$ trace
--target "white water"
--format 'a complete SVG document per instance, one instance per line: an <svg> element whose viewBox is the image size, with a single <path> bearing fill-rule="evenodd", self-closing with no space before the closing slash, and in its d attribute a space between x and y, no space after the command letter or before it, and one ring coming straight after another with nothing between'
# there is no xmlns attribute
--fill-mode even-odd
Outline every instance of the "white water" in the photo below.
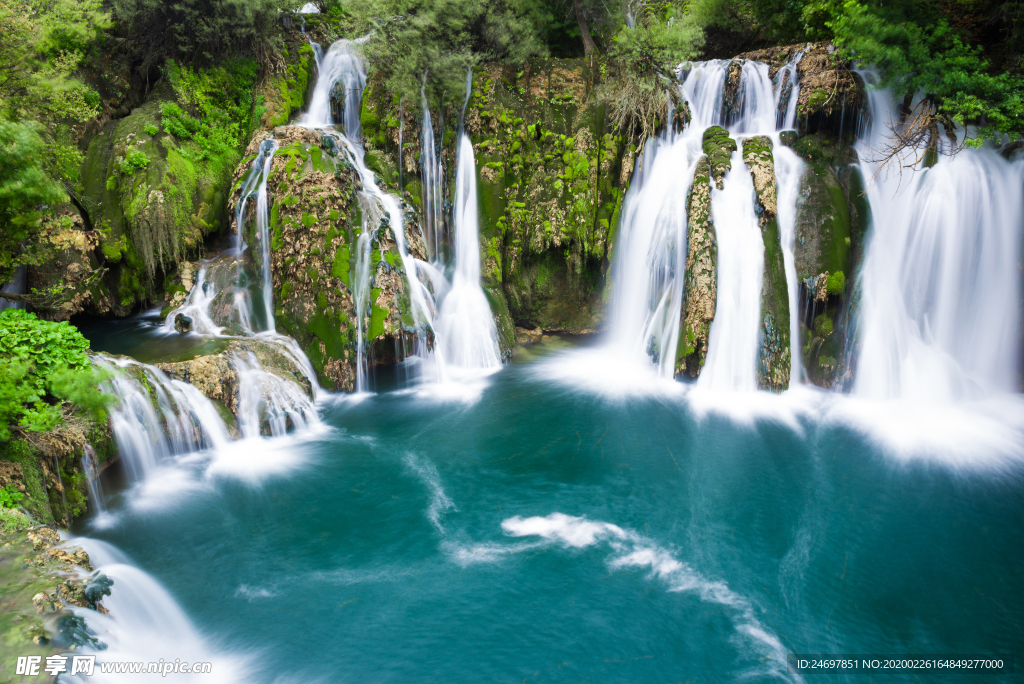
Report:
<svg viewBox="0 0 1024 684"><path fill-rule="evenodd" d="M211 674L195 676L189 674L143 675L161 681L197 681L205 676L226 683L251 681L251 664L246 657L231 655L219 651L194 626L181 608L157 580L132 564L124 554L106 542L82 537L71 541L85 550L97 572L113 580L111 594L103 598L102 604L109 612L108 616L89 609L68 606L72 612L85 619L98 640L104 644L105 648L80 647L73 652L97 655L93 676L61 674L59 680L84 684L96 682L117 684L139 682L141 675L102 673L100 663L129 662L157 663L161 661L174 663L176 658L188 663L212 662Z"/></svg>
<svg viewBox="0 0 1024 684"><path fill-rule="evenodd" d="M501 366L496 329L491 310L480 284L480 253L476 183L476 169L472 144L467 134L463 133L460 140L456 181L455 232L455 268L450 291L443 300L436 326L437 340L447 362L454 366L465 369L493 369Z"/></svg>
<svg viewBox="0 0 1024 684"><path fill-rule="evenodd" d="M254 438L262 436L282 437L292 428L301 432L320 421L313 403L297 384L265 370L252 352L244 356L234 356L234 366L239 378L238 425L243 438Z"/></svg>
<svg viewBox="0 0 1024 684"><path fill-rule="evenodd" d="M795 53L789 62L779 70L775 78L775 95L774 99L777 115L776 125L779 130L794 129L796 122L796 108L800 87L797 67L804 55L804 51L800 50Z"/></svg>
<svg viewBox="0 0 1024 684"><path fill-rule="evenodd" d="M876 400L902 399L933 404L983 398L1016 391L1020 358L1021 242L1024 217L1024 162L1009 163L993 149L965 149L952 158L942 155L932 169L884 169L867 188L874 224L859 282L861 291L859 330L861 347L855 375L854 394ZM878 166L869 160L876 158L888 131L886 124L896 118L889 92L870 90L871 128L857 143L864 178L871 179Z"/></svg>
<svg viewBox="0 0 1024 684"><path fill-rule="evenodd" d="M777 95L765 64L744 61L736 109L728 122L723 120L723 99L729 60L683 65L681 92L690 107L692 120L679 135L673 135L669 125L661 136L648 142L632 179L624 204L613 268L613 294L609 348L620 362L625 357L634 369L654 362L657 377L672 378L684 286L686 247L686 199L696 163L702 153L702 134L709 126L730 124L726 127L741 146L743 137L766 134L773 139L778 188L779 222L792 311L797 297L793 249L796 197L802 163L792 151L780 145L776 129ZM753 186L741 155L736 153L723 190L712 189L712 217L718 240L718 304L709 342L708 358L697 385L706 389L741 391L756 390L756 369L760 319L760 292L763 269L763 242L757 227ZM799 337L792 333L792 356L799 359ZM797 330L793 316L790 331Z"/></svg>
<svg viewBox="0 0 1024 684"><path fill-rule="evenodd" d="M773 153L777 186L777 219L786 277L790 317L791 362L790 385L793 386L803 381L802 358L800 344L800 319L798 311L799 285L795 265L795 241L796 209L800 186L800 180L804 172L805 163L793 150L780 144L776 138Z"/></svg>
<svg viewBox="0 0 1024 684"><path fill-rule="evenodd" d="M724 177L723 190L711 189L711 207L718 245L717 309L711 329L706 363L698 379L698 387L717 391L736 392L749 392L757 390L756 369L759 346L759 332L764 259L764 246L755 210L753 182L739 150L732 154L732 167Z"/></svg>
<svg viewBox="0 0 1024 684"><path fill-rule="evenodd" d="M98 514L103 513L104 509L102 487L99 477L98 464L98 460L95 452L91 445L85 444L83 448L83 455L81 461L83 472L86 476L89 493L89 511L94 514Z"/></svg>
<svg viewBox="0 0 1024 684"><path fill-rule="evenodd" d="M130 479L138 483L153 472L160 461L206 448L223 446L230 440L227 429L212 403L190 384L171 379L157 367L139 363L127 358L115 358L101 355L93 357L94 362L112 372L112 378L103 384L102 389L117 398L111 413L111 423L118 449ZM152 399L146 386L128 371L142 374L153 392Z"/></svg>
<svg viewBox="0 0 1024 684"><path fill-rule="evenodd" d="M452 372L490 370L501 366L494 321L481 287L475 168L472 147L465 135L461 136L457 178L458 194L456 210L455 262L452 281L446 280L441 263L431 264L415 258L407 249L403 211L397 197L380 189L374 174L365 165L358 114L366 78L364 65L357 51L359 42L341 40L334 44L325 56L309 110L300 123L305 127L328 129L336 138L360 177L363 193L370 202L379 205L392 228L409 285L413 319L418 332L413 353L419 358L424 380L447 384L452 378ZM429 111L425 111L424 141L425 159L424 174L429 213L424 222L430 227L427 236L429 258L436 259L443 253L442 170L430 126ZM365 387L366 365L362 327L366 309L364 287L368 290L368 260L364 275L358 257L369 248L360 241L357 245L357 277L367 282L355 285L359 321L357 387L361 392ZM345 83L346 96L344 130L336 129L330 109L330 93L335 83ZM431 350L426 343L427 330L434 332L434 344Z"/></svg>
<svg viewBox="0 0 1024 684"><path fill-rule="evenodd" d="M431 261L437 265L443 261L443 251L446 236L445 231L443 186L444 170L441 155L436 145L431 114L424 90L421 94L422 102L422 119L421 166L423 189L423 213L422 220L424 233Z"/></svg>

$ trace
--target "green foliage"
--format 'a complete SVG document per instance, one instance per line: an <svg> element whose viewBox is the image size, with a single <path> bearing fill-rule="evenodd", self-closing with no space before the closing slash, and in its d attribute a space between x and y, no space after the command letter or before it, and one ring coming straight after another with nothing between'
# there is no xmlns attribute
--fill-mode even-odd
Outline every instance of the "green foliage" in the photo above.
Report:
<svg viewBox="0 0 1024 684"><path fill-rule="evenodd" d="M943 16L937 3L901 2L883 5L846 0L822 23L834 33L835 42L851 56L864 63L875 65L880 70L881 86L892 88L897 94L925 92L928 107L921 113L929 119L961 125L971 122L981 122L968 144L977 147L986 139L997 139L1007 134L1013 141L1024 134L1024 82L1020 74L1020 25L1024 17L1019 6L1015 11L1016 45L1006 46L1015 51L1016 72L993 69L982 45L969 45L967 32L954 27L955 16Z"/></svg>
<svg viewBox="0 0 1024 684"><path fill-rule="evenodd" d="M59 202L63 197L60 187L46 174L41 162L45 145L34 124L9 122L0 118L0 283L11 279L14 269L20 263L21 243L36 236L40 232L41 206Z"/></svg>
<svg viewBox="0 0 1024 684"><path fill-rule="evenodd" d="M845 274L841 271L839 271L827 277L826 285L826 289L829 294L836 295L842 295L846 289L846 279Z"/></svg>
<svg viewBox="0 0 1024 684"><path fill-rule="evenodd" d="M604 90L610 105L610 113L618 128L624 132L640 132L650 136L664 116L668 106L666 93L675 68L682 62L695 58L704 40L703 28L694 20L694 15L669 5L660 11L650 11L637 18L633 26L623 24L616 33L609 48L610 68L609 81Z"/></svg>
<svg viewBox="0 0 1024 684"><path fill-rule="evenodd" d="M89 343L78 330L66 322L57 323L39 320L34 315L18 309L0 310L0 345L8 355L0 361L0 442L10 438L10 426L15 425L22 431L42 432L58 426L63 419L59 399L74 403L98 419L103 420L110 399L100 393L98 387L104 376L93 369L86 353Z"/></svg>
<svg viewBox="0 0 1024 684"><path fill-rule="evenodd" d="M19 508L20 501L24 499L24 494L17 490L16 486L12 483L8 483L4 488L0 489L0 508L9 509Z"/></svg>
<svg viewBox="0 0 1024 684"><path fill-rule="evenodd" d="M29 517L16 508L0 508L0 530L6 536L27 528L35 524Z"/></svg>
<svg viewBox="0 0 1024 684"><path fill-rule="evenodd" d="M153 124L147 124L144 128L146 134L152 136L156 136L159 131L159 127Z"/></svg>
<svg viewBox="0 0 1024 684"><path fill-rule="evenodd" d="M191 140L195 143L186 156L198 161L234 159L238 152L238 148L246 143L257 124L261 113L253 100L253 92L258 74L258 67L254 60L233 60L215 68L195 69L181 66L173 60L167 60L165 72L173 88L177 101L163 105L161 112L164 129L179 141Z"/></svg>
<svg viewBox="0 0 1024 684"><path fill-rule="evenodd" d="M384 75L387 88L408 102L418 102L424 82L433 108L443 103L460 105L465 95L467 70L485 61L499 61L517 64L548 55L541 37L543 16L539 11L537 0L352 0L349 9L374 31L365 48L368 58Z"/></svg>
<svg viewBox="0 0 1024 684"><path fill-rule="evenodd" d="M190 65L206 66L226 57L263 55L268 57L273 48L273 29L281 11L296 8L303 3L293 0L178 0L171 2L164 0L113 0L113 13L125 38L126 46L144 69L169 57Z"/></svg>
<svg viewBox="0 0 1024 684"><path fill-rule="evenodd" d="M831 334L833 330L833 321L827 314L821 314L814 319L814 330L817 335L821 337L825 337Z"/></svg>
<svg viewBox="0 0 1024 684"><path fill-rule="evenodd" d="M149 165L149 160L145 153L140 149L136 147L130 147L126 152L125 157L119 161L119 166L122 173L126 175L131 175L137 170L145 169Z"/></svg>

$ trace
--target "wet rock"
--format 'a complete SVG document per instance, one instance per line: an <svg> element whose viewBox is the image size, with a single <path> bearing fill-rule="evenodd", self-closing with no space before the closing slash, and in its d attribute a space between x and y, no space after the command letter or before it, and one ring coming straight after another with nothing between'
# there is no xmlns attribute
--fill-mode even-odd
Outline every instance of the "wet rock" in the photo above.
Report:
<svg viewBox="0 0 1024 684"><path fill-rule="evenodd" d="M731 168L731 155L738 149L735 141L731 138L726 130L719 126L713 126L704 131L702 143L703 152L707 156L710 169L711 178L713 178L716 186L719 190L723 189L723 182L724 176Z"/></svg>
<svg viewBox="0 0 1024 684"><path fill-rule="evenodd" d="M779 392L788 389L791 369L789 296L780 235L777 220L777 188L771 139L766 136L754 136L743 141L743 158L753 180L756 198L756 208L764 246L764 263L761 293L761 328L758 373L758 388Z"/></svg>
<svg viewBox="0 0 1024 684"><path fill-rule="evenodd" d="M174 329L179 333L187 333L192 331L193 326L193 322L191 318L183 314L176 314L174 321Z"/></svg>
<svg viewBox="0 0 1024 684"><path fill-rule="evenodd" d="M779 132L780 142L781 144L787 147L792 147L797 142L799 135L797 131L788 130Z"/></svg>
<svg viewBox="0 0 1024 684"><path fill-rule="evenodd" d="M710 329L716 313L717 287L717 240L711 216L711 169L709 159L705 154L698 161L687 201L687 254L682 313L678 347L676 353L676 375L687 374L692 378L697 378L706 360Z"/></svg>

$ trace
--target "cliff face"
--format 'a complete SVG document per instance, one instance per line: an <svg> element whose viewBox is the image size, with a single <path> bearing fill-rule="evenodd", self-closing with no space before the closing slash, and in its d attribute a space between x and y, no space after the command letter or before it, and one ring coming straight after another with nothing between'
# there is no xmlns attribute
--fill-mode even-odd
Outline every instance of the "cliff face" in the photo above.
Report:
<svg viewBox="0 0 1024 684"><path fill-rule="evenodd" d="M393 229L378 203L362 193L359 178L333 138L304 128L286 126L256 134L235 173L232 206L238 205L243 180L247 175L260 143L272 135L280 146L274 155L267 182L274 305L277 328L297 340L316 370L323 385L341 392L354 389L359 338L362 331L363 351L371 363L396 363L396 344L415 333L408 281ZM426 259L414 208L404 207L406 245L410 255ZM248 245L260 244L255 231L255 206L246 211L245 225L239 227ZM360 319L358 305L360 293L365 292L365 309ZM360 237L366 236L365 254L360 254ZM259 249L249 253L259 260Z"/></svg>
<svg viewBox="0 0 1024 684"><path fill-rule="evenodd" d="M605 277L622 202L632 165L632 152L606 123L604 108L594 93L600 73L583 60L550 60L517 68L490 66L476 69L463 125L473 144L478 176L483 284L495 314L503 349L514 343L512 324L525 328L578 333L594 332L603 321ZM426 187L423 117L420 107L400 106L372 77L363 100L362 122L368 160L392 189L401 189L411 204L421 205L428 193L434 203L450 204L454 181L455 147L461 111L452 108L432 113L431 132L441 164L440 203L434 188ZM434 230L449 235L452 228L443 217Z"/></svg>

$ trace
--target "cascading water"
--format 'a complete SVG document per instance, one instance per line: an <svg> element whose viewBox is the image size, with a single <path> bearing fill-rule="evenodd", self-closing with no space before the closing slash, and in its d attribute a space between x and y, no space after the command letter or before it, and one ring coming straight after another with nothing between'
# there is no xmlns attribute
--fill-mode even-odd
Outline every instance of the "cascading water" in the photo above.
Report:
<svg viewBox="0 0 1024 684"><path fill-rule="evenodd" d="M789 62L778 71L775 78L775 103L777 115L776 126L780 131L794 128L796 123L796 108L800 86L797 68L804 55L804 51L800 50L795 52Z"/></svg>
<svg viewBox="0 0 1024 684"><path fill-rule="evenodd" d="M443 260L442 249L445 243L443 183L444 171L440 153L436 146L432 118L424 89L421 93L422 103L422 128L421 157L423 188L423 224L425 236L432 262L440 264Z"/></svg>
<svg viewBox="0 0 1024 684"><path fill-rule="evenodd" d="M680 69L681 93L689 105L692 119L681 133L674 133L670 124L660 136L647 142L625 199L613 270L612 330L609 345L620 355L640 363L653 360L660 378L673 377L685 272L687 219L685 201L702 148L703 133L710 126L726 124L731 136L767 135L773 139L778 189L778 215L791 311L797 296L793 250L796 193L803 164L793 152L780 144L776 130L778 97L765 64L743 61L734 104L724 107L730 60L687 64ZM712 218L718 237L718 315L712 326L707 361L698 385L704 388L728 390L756 390L756 368L760 321L760 297L763 268L763 243L758 226L752 182L741 155L736 152L723 190L712 188ZM798 335L791 333L793 359L799 355ZM798 329L791 316L791 331Z"/></svg>
<svg viewBox="0 0 1024 684"><path fill-rule="evenodd" d="M725 174L723 191L712 190L712 211L719 249L718 274L718 301L716 317L710 331L709 348L706 364L698 380L698 387L719 391L753 391L757 389L756 374L764 250L753 199L754 191L753 183L743 161L741 153L737 151L732 154L732 169Z"/></svg>
<svg viewBox="0 0 1024 684"><path fill-rule="evenodd" d="M111 423L120 454L130 478L136 482L144 480L156 467L161 460L203 449L224 446L230 439L227 429L213 404L192 385L168 378L160 369L128 359L96 356L94 362L111 372L111 379L104 383L103 390L117 398L111 413Z"/></svg>
<svg viewBox="0 0 1024 684"><path fill-rule="evenodd" d="M684 136L673 136L669 129L662 136L648 142L631 181L622 214L622 230L614 260L611 344L626 358L644 362L646 355L652 356L662 377L671 377L679 331L679 312L682 302L686 247L686 213L685 200L699 153L699 142Z"/></svg>
<svg viewBox="0 0 1024 684"><path fill-rule="evenodd" d="M1024 162L1009 162L992 149L964 149L951 158L941 154L932 168L880 169L873 161L887 142L887 123L899 121L890 92L869 90L870 130L856 143L865 179L875 177L867 192L874 224L860 277L859 351L853 391L858 396L875 400L907 399L917 402L938 403L980 398L1017 391L1020 357L1020 281L1021 227L1024 222ZM867 71L864 79L871 84L874 75Z"/></svg>
<svg viewBox="0 0 1024 684"><path fill-rule="evenodd" d="M496 329L489 305L480 284L480 249L478 233L478 211L476 185L476 170L472 143L464 131L460 140L456 181L455 233L455 269L451 289L443 300L436 326L438 344L443 351L445 359L451 365L466 369L490 369L500 367L501 362Z"/></svg>
<svg viewBox="0 0 1024 684"><path fill-rule="evenodd" d="M239 257L244 249L244 237L242 233L245 222L245 211L249 198L254 194L256 198L255 221L256 236L259 243L259 262L264 310L264 330L273 331L275 327L273 308L273 291L269 221L270 210L267 189L267 184L273 165L274 155L280 145L272 137L260 143L261 166L257 167L255 163L245 188L250 188L250 183L259 179L258 184L247 194L244 190L239 199L236 211L237 244L239 248Z"/></svg>
<svg viewBox="0 0 1024 684"><path fill-rule="evenodd" d="M95 514L102 513L104 510L102 488L99 478L98 462L96 454L91 445L85 444L83 447L83 455L81 461L83 472L86 476L87 485L89 490L89 511Z"/></svg>
<svg viewBox="0 0 1024 684"><path fill-rule="evenodd" d="M243 438L256 438L262 436L284 436L290 428L302 430L318 422L315 406L296 384L264 370L254 354L250 353L245 357L235 356L235 368L239 378L238 422Z"/></svg>
<svg viewBox="0 0 1024 684"><path fill-rule="evenodd" d="M312 128L329 128L335 124L331 111L330 93L339 82L345 87L343 131L331 131L360 177L364 197L380 207L392 229L409 285L414 323L421 332L414 352L422 359L430 359L435 381L446 381L452 365L467 369L490 369L501 366L493 317L479 282L480 272L475 165L471 143L465 134L461 133L457 180L460 195L456 209L456 248L454 282L448 283L439 264L427 264L408 253L402 209L397 197L381 190L364 161L365 152L359 142L361 133L357 115L366 78L363 63L355 49L360 42L342 40L334 44L325 56L308 114L302 119L302 125ZM434 251L429 257L437 260L443 252L443 204L441 186L442 169L436 151L429 111L424 109L424 172L429 200L428 237ZM370 228L364 220L364 231L357 246L357 272L361 282L356 285L357 315L359 319L357 373L357 389L364 389L366 371L361 327L365 312L369 259L359 262L359 255L369 252ZM433 331L433 349L428 349L425 332ZM471 83L467 82L467 103ZM364 217L375 213L364 210Z"/></svg>

